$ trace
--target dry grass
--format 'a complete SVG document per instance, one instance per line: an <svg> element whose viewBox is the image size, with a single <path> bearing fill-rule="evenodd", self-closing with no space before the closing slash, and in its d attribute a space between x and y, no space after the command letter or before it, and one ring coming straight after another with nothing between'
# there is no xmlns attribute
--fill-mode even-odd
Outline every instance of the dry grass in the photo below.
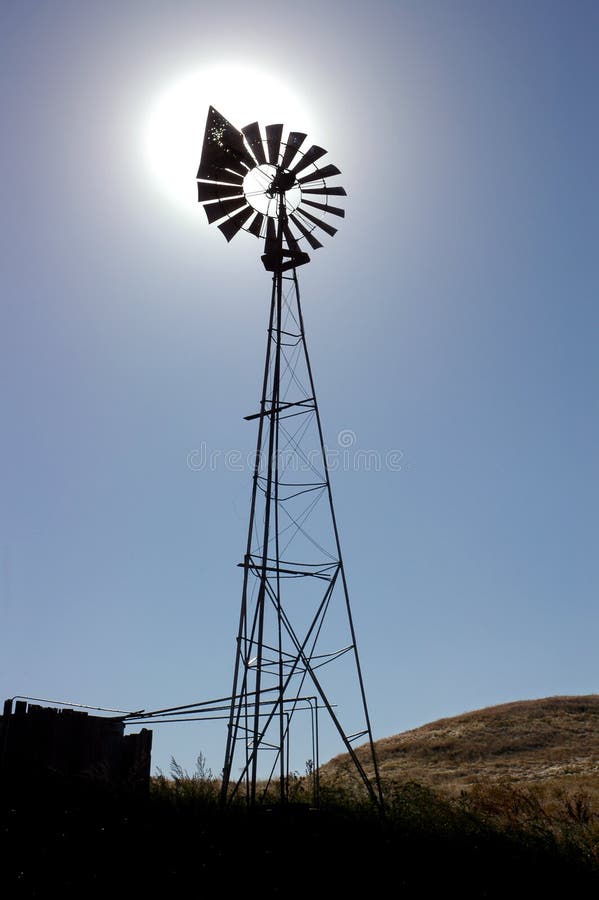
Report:
<svg viewBox="0 0 599 900"><path fill-rule="evenodd" d="M554 697L538 700L515 702L487 708L440 720L410 731L379 740L376 745L382 779L388 787L415 780L447 797L456 796L481 784L507 783L532 787L547 800L582 791L589 795L599 810L599 695ZM322 768L326 777L336 777L347 765L346 755L334 758ZM359 748L358 753L367 764L366 748Z"/></svg>

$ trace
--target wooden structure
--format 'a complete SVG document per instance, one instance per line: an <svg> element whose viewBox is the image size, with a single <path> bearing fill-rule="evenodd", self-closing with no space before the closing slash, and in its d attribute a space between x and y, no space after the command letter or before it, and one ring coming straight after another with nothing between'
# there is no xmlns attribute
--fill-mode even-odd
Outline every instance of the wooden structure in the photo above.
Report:
<svg viewBox="0 0 599 900"><path fill-rule="evenodd" d="M101 784L118 787L148 788L150 775L152 732L144 728L138 733L124 735L125 728L122 718L91 715L84 711L35 705L22 700L10 700L5 700L3 714L0 718L0 777L5 785L23 778L39 780L66 780Z"/></svg>

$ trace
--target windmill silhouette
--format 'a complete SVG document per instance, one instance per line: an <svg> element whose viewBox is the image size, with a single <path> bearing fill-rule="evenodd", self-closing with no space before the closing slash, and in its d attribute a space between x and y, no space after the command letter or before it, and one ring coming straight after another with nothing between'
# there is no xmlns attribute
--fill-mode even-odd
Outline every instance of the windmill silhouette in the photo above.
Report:
<svg viewBox="0 0 599 900"><path fill-rule="evenodd" d="M329 468L301 309L297 269L311 260L302 247L322 248L318 235L337 233L327 217L344 217L344 210L329 203L330 198L346 196L345 188L328 184L340 171L336 166L319 164L327 151L313 144L304 152L305 133L291 131L283 141L283 124L266 125L264 138L257 121L238 130L213 107L209 108L198 175L198 196L210 223L216 223L228 242L243 229L264 242L263 264L272 277L267 346L259 410L245 418L258 424L247 542L242 562L243 583L221 796L223 803L243 792L250 806L262 800L277 781L280 802L289 800L289 751L304 710L311 716L315 791L318 795L319 711L337 733L372 801L382 808L383 800L329 477ZM356 745L365 745L357 755Z"/></svg>

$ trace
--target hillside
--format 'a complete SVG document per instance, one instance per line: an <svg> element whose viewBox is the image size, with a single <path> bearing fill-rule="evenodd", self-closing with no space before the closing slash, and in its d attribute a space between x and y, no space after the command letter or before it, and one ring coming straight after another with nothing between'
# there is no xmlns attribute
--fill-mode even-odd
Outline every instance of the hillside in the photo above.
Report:
<svg viewBox="0 0 599 900"><path fill-rule="evenodd" d="M445 794L455 794L478 783L504 781L581 788L596 793L599 789L599 695L562 696L503 704L439 720L415 729L379 740L376 745L381 775L385 784L396 784L414 780ZM333 759L323 767L323 775L330 777L341 774L349 762L346 754ZM366 763L366 756L359 747L358 754Z"/></svg>

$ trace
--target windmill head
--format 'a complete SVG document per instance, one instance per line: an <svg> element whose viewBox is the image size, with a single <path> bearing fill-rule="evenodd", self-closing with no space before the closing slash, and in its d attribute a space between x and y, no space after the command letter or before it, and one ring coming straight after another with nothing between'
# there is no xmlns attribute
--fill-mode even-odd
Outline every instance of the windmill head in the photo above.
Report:
<svg viewBox="0 0 599 900"><path fill-rule="evenodd" d="M266 125L264 138L257 121L238 130L212 106L208 110L201 160L197 175L199 202L203 204L209 223L216 223L228 242L242 229L264 241L263 262L268 271L282 271L309 262L309 256L302 248L303 241L315 250L323 246L314 233L318 231L333 236L337 231L322 215L345 216L345 210L328 204L330 197L347 195L344 188L327 184L329 179L342 173L332 164L321 166L320 161L327 151L315 144L302 152L306 134L292 131L283 141L283 124Z"/></svg>

